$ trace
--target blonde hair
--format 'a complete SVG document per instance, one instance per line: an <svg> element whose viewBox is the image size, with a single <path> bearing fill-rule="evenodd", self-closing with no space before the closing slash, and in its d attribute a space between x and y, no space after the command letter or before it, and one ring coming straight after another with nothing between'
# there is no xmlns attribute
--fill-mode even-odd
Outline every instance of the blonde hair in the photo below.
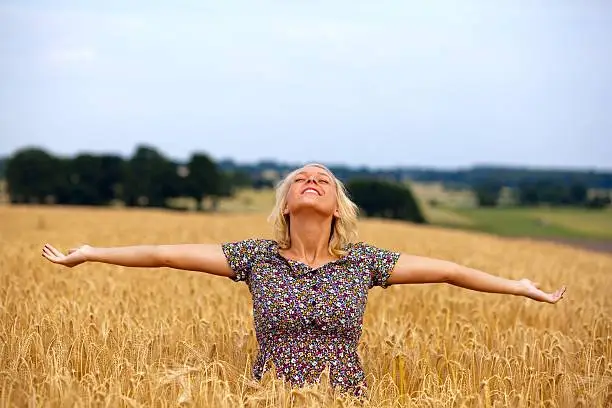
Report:
<svg viewBox="0 0 612 408"><path fill-rule="evenodd" d="M333 174L326 166L318 163L311 163L304 166L315 166L325 170L333 180L336 188L336 193L339 217L335 217L332 223L332 230L329 241L328 250L330 254L337 257L343 257L346 253L345 247L357 238L357 228L358 208L356 204L352 202L348 195L345 185L338 179ZM276 200L273 209L267 220L273 224L274 232L274 237L281 249L287 249L291 246L291 241L289 229L289 216L283 213L287 203L287 195L291 184L295 176L303 167L294 170L276 185Z"/></svg>

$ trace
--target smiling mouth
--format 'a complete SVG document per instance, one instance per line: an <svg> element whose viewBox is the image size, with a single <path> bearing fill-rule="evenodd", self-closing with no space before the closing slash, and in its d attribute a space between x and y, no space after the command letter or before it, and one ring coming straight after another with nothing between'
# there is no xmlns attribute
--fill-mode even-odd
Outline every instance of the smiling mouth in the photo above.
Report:
<svg viewBox="0 0 612 408"><path fill-rule="evenodd" d="M320 194L316 189L312 188L306 188L302 193L302 195L307 194L315 194L320 196Z"/></svg>

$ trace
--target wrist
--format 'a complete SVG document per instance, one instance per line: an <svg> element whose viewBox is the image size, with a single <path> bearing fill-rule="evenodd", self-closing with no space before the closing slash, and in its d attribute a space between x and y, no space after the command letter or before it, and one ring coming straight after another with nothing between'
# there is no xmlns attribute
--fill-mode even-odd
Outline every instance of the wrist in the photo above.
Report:
<svg viewBox="0 0 612 408"><path fill-rule="evenodd" d="M527 289L523 283L522 280L515 280L513 284L514 288L513 293L513 295L518 296L526 296L527 292Z"/></svg>
<svg viewBox="0 0 612 408"><path fill-rule="evenodd" d="M95 262L96 258L95 257L96 250L93 246L86 245L81 248L81 249L83 257L85 262Z"/></svg>

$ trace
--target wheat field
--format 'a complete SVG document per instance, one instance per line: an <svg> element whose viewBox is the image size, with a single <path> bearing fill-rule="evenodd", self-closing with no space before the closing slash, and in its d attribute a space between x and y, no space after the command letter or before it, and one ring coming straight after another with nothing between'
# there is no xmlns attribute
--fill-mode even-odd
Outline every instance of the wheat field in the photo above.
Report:
<svg viewBox="0 0 612 408"><path fill-rule="evenodd" d="M63 250L82 243L100 246L192 242L221 242L255 236L270 237L264 214L199 214L147 210L21 207L2 206L0 214L0 407L68 407L79 406L130 407L176 406L213 407L400 407L612 407L612 255L599 254L548 243L503 239L490 236L387 221L361 220L360 239L383 247L451 260L503 276L514 278L528 277L540 282L546 290L567 284L566 298L554 306L517 297L480 293L445 285L405 285L371 289L359 351L368 377L369 389L365 400L356 400L331 390L324 375L319 384L295 390L268 374L260 383L252 379L250 372L256 349L247 285L200 273L167 269L126 268L92 263L69 269L47 262L39 253L45 241Z"/></svg>

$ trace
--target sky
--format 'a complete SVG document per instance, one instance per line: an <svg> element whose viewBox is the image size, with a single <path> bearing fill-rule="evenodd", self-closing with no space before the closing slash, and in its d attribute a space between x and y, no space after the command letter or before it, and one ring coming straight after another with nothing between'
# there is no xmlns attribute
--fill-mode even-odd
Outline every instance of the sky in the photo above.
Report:
<svg viewBox="0 0 612 408"><path fill-rule="evenodd" d="M174 160L186 160L193 152L205 152L218 160L230 158L241 163L269 159L292 163L309 161L378 167L413 166L452 168L486 164L540 167L612 169L612 2L605 0L424 1L296 0L153 1L149 0L72 2L66 1L0 0L0 156L10 155L24 146L38 146L60 156L86 152L131 155L139 143L156 147Z"/></svg>

